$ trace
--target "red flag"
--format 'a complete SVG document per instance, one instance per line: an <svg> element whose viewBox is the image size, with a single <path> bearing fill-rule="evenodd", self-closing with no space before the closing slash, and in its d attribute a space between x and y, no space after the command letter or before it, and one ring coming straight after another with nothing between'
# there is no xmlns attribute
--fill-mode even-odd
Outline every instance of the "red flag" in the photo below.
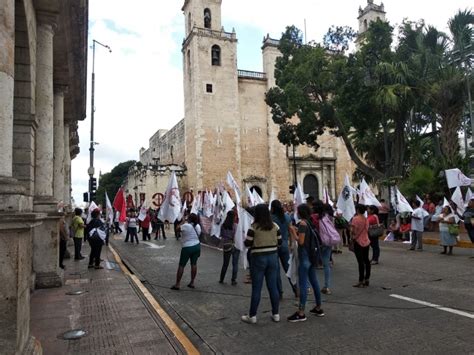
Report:
<svg viewBox="0 0 474 355"><path fill-rule="evenodd" d="M126 203L124 195L124 192L122 187L120 187L114 199L113 206L117 211L120 211L120 215L119 220L120 222L124 222L126 218Z"/></svg>

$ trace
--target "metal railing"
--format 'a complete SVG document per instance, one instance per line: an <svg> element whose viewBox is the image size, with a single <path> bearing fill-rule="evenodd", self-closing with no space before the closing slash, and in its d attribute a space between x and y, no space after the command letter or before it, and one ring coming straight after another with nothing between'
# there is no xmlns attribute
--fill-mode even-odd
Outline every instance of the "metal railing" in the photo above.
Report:
<svg viewBox="0 0 474 355"><path fill-rule="evenodd" d="M261 72L250 71L244 70L238 70L238 77L241 78L257 79L262 80L266 80L266 74Z"/></svg>

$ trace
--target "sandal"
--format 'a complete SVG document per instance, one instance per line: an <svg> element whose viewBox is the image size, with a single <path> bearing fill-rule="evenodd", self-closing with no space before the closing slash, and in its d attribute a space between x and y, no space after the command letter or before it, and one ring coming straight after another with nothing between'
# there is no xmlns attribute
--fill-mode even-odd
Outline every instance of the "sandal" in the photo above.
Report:
<svg viewBox="0 0 474 355"><path fill-rule="evenodd" d="M174 290L180 290L180 288L175 285L174 285L169 289Z"/></svg>
<svg viewBox="0 0 474 355"><path fill-rule="evenodd" d="M187 287L193 289L195 289L195 286L192 284L188 284Z"/></svg>

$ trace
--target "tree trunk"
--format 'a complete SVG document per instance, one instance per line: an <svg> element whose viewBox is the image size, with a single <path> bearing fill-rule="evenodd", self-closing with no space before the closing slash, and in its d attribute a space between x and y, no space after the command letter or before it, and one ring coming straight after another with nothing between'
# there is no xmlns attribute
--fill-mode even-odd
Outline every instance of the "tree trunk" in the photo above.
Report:
<svg viewBox="0 0 474 355"><path fill-rule="evenodd" d="M342 122L336 114L334 117L334 123L338 128L345 145L351 158L360 170L365 174L372 177L375 181L380 180L384 178L384 174L376 169L366 164L359 156L352 145L348 136L345 128Z"/></svg>
<svg viewBox="0 0 474 355"><path fill-rule="evenodd" d="M405 148L406 144L405 135L405 127L406 119L402 114L399 119L396 120L392 143L392 150L391 154L392 162L392 172L393 176L397 176L404 177Z"/></svg>
<svg viewBox="0 0 474 355"><path fill-rule="evenodd" d="M440 136L442 152L444 156L445 160L448 164L455 164L455 163L459 157L459 153L460 147L459 142L458 133L460 129L461 116L457 112L443 116L442 117L442 126L440 130Z"/></svg>

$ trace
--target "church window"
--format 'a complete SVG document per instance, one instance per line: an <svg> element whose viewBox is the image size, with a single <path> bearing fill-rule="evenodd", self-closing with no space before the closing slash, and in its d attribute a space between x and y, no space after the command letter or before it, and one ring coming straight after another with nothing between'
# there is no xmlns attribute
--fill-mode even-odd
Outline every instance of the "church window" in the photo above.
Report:
<svg viewBox="0 0 474 355"><path fill-rule="evenodd" d="M188 75L190 81L191 79L191 54L189 49L187 52L187 63Z"/></svg>
<svg viewBox="0 0 474 355"><path fill-rule="evenodd" d="M191 15L192 16L190 12L188 15L188 32L191 32L192 30L192 19Z"/></svg>
<svg viewBox="0 0 474 355"><path fill-rule="evenodd" d="M210 9L208 8L207 7L204 11L204 27L208 29L211 29L212 20L211 13Z"/></svg>
<svg viewBox="0 0 474 355"><path fill-rule="evenodd" d="M221 64L221 50L219 46L218 45L214 45L212 46L211 55L211 61L213 66L220 66Z"/></svg>
<svg viewBox="0 0 474 355"><path fill-rule="evenodd" d="M211 84L206 84L206 92L208 93L212 93L213 91L213 85Z"/></svg>
<svg viewBox="0 0 474 355"><path fill-rule="evenodd" d="M367 31L368 27L367 19L365 19L364 22L364 31Z"/></svg>

